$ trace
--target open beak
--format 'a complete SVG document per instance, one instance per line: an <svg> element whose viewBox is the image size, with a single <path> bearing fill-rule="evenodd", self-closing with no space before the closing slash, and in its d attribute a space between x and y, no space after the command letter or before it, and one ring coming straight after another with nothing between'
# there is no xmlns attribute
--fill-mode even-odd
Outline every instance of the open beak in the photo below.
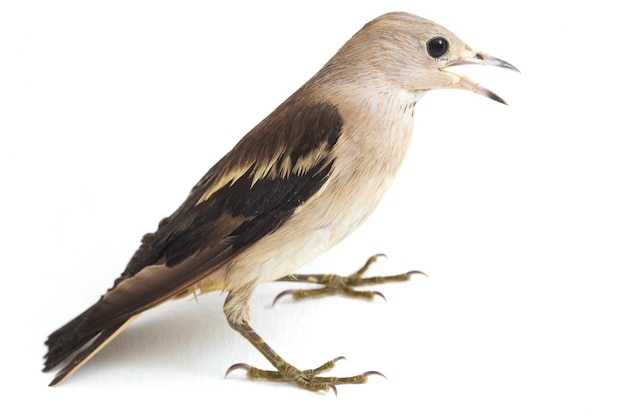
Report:
<svg viewBox="0 0 626 417"><path fill-rule="evenodd" d="M517 72L521 72L517 68L507 62L480 52L476 52L474 56L466 57L462 57L448 62L442 69L453 66L472 64L478 64L506 68ZM459 76L458 86L465 89L469 90L503 104L507 104L503 99L491 91L464 76Z"/></svg>

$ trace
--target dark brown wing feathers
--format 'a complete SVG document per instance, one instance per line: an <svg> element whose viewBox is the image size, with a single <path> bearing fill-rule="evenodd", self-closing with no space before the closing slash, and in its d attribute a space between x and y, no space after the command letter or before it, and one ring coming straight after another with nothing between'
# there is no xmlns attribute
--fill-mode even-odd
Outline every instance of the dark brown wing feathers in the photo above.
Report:
<svg viewBox="0 0 626 417"><path fill-rule="evenodd" d="M330 174L333 162L332 149L341 133L343 122L336 108L326 104L293 108L294 104L287 101L241 140L234 149L215 165L192 190L188 198L175 213L161 221L157 231L144 235L141 245L111 289L94 305L49 336L46 342L48 348L44 371L52 369L75 352L80 351L59 374L53 384L61 380L83 361L132 317L176 295L195 283L200 275L215 269L242 250L279 227L302 204L318 191Z"/></svg>

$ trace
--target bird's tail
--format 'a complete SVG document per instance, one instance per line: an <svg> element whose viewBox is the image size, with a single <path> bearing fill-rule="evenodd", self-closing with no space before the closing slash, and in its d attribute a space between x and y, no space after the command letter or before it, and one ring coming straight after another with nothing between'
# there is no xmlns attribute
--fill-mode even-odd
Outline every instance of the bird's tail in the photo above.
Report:
<svg viewBox="0 0 626 417"><path fill-rule="evenodd" d="M93 307L81 314L54 332L50 334L45 344L48 346L48 353L44 356L45 362L43 371L46 372L51 370L72 356L70 361L60 370L50 384L52 386L59 384L68 377L96 354L96 353L130 324L134 317L121 322L87 332L81 331L81 325L89 315Z"/></svg>

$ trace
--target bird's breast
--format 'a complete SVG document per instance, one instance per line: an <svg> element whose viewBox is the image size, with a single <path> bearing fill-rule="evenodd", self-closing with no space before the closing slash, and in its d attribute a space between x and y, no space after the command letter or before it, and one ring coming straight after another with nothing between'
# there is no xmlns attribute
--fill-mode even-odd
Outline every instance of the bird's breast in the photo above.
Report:
<svg viewBox="0 0 626 417"><path fill-rule="evenodd" d="M408 150L413 131L413 117L412 106L408 106L407 111L395 111L385 117L385 113L365 120L355 120L355 123L347 124L344 133L345 139L338 145L337 156L332 176L324 193L332 201L325 204L328 222L333 225L332 229L331 244L335 244L360 226L374 210L391 185Z"/></svg>

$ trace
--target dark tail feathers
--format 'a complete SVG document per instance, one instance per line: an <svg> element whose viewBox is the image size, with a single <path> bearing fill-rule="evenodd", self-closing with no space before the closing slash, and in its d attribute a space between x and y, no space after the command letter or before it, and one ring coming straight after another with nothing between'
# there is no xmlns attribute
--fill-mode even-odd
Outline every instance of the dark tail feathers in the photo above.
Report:
<svg viewBox="0 0 626 417"><path fill-rule="evenodd" d="M44 373L54 368L74 354L72 358L55 377L49 386L54 386L61 382L88 360L102 347L120 331L125 327L129 320L103 328L94 330L87 332L81 331L81 324L84 323L92 308L90 308L51 334L45 343L48 347L48 353L44 356L45 364L43 369Z"/></svg>

